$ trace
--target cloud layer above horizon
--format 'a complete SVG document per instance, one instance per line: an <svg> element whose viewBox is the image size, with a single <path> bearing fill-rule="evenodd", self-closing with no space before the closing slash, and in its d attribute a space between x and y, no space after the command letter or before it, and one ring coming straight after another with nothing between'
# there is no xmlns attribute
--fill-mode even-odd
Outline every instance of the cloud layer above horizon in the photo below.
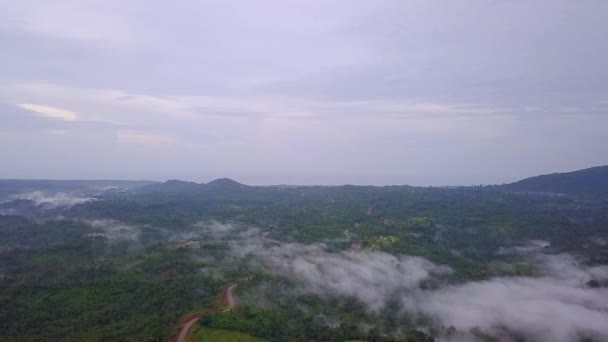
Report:
<svg viewBox="0 0 608 342"><path fill-rule="evenodd" d="M5 68L0 76L0 151L5 162L0 178L99 178L160 179L176 178L200 181L226 176L251 184L396 184L433 185L500 183L541 173L572 170L607 163L608 145L599 143L608 135L608 46L608 2L596 0L575 2L563 0L519 1L341 1L183 1L177 4L143 1L2 1L0 32L4 46L0 61Z"/></svg>

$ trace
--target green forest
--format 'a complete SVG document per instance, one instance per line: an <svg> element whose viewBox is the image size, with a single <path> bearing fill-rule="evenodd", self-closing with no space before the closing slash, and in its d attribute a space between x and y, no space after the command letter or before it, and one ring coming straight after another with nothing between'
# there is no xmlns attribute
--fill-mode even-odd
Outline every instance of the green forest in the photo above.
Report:
<svg viewBox="0 0 608 342"><path fill-rule="evenodd" d="M171 181L163 183L126 184L124 190L90 194L90 200L72 206L43 206L13 197L20 192L42 187L43 191L91 191L90 184L40 184L0 182L2 197L0 221L0 336L2 341L175 341L185 316L199 318L189 333L188 340L247 341L423 341L468 339L481 341L534 340L527 330L518 331L509 324L499 328L483 321L477 326L457 326L436 311L423 308L451 288L454 293L474 284L486 284L497 279L546 279L540 257L574 256L581 266L594 270L592 278L584 279L590 291L604 291L608 281L599 270L608 263L608 198L597 195L557 194L503 186L452 187L362 186L256 187L224 179L205 184ZM234 292L236 304L228 309L220 296L228 284L238 284ZM602 331L581 329L577 340L602 340ZM389 267L394 267L404 277L394 279ZM363 281L376 287L361 291Z"/></svg>

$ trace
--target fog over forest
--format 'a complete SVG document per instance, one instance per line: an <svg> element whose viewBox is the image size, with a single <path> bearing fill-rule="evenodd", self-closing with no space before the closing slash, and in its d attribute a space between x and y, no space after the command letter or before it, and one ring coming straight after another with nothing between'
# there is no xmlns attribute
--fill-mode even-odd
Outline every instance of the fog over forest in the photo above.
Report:
<svg viewBox="0 0 608 342"><path fill-rule="evenodd" d="M608 143L608 0L537 0L533 1L443 0L181 0L175 3L151 0L0 0L0 219L0 341L345 342L608 342Z"/></svg>

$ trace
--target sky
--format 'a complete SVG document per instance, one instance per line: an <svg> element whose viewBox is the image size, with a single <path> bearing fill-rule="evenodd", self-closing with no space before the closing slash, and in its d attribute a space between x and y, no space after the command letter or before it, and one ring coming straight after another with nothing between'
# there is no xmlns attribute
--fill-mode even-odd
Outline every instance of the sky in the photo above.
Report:
<svg viewBox="0 0 608 342"><path fill-rule="evenodd" d="M602 0L423 0L367 1L359 0L159 1L141 0L67 1L0 1L0 178L105 179L179 179L205 182L224 176L249 184L364 184L459 185L504 183L539 174L574 170L608 163L608 1Z"/></svg>

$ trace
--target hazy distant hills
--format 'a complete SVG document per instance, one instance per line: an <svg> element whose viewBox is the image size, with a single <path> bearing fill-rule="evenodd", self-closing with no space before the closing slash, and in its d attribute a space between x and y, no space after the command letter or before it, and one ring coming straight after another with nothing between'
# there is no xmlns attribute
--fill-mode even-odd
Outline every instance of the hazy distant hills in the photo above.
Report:
<svg viewBox="0 0 608 342"><path fill-rule="evenodd" d="M222 178L206 183L199 183L177 180L169 180L163 183L150 184L139 189L139 193L150 193L154 192L169 193L191 193L206 192L225 191L244 190L252 187L235 181L228 178Z"/></svg>
<svg viewBox="0 0 608 342"><path fill-rule="evenodd" d="M85 189L128 188L139 194L149 194L158 193L170 195L198 194L240 196L262 196L272 193L283 192L287 190L295 190L303 186L251 186L243 184L228 178L222 178L206 183L199 183L177 180L169 180L165 182L104 180L0 180L0 195L7 195L31 191L68 192ZM492 187L496 189L519 192L561 194L594 198L602 197L608 199L608 165L564 173L556 173L531 177L513 183ZM328 188L350 188L354 186L337 187L326 187Z"/></svg>
<svg viewBox="0 0 608 342"><path fill-rule="evenodd" d="M57 180L35 179L0 179L0 199L7 196L34 191L39 191L51 193L66 192L77 192L90 191L97 192L110 189L127 189L145 186L156 182L143 180L142 181L122 180Z"/></svg>
<svg viewBox="0 0 608 342"><path fill-rule="evenodd" d="M547 193L571 195L589 197L608 197L608 165L589 168L572 172L547 174L528 178L509 184L502 185L495 188L510 191L536 193ZM290 189L294 187L279 187L249 186L227 178L222 178L206 183L198 183L175 180L171 180L163 183L150 184L139 189L139 193L223 193L242 194L257 193L282 189Z"/></svg>
<svg viewBox="0 0 608 342"><path fill-rule="evenodd" d="M527 178L514 183L503 185L504 189L521 192L534 192L551 193L571 195L596 197L603 196L608 196L608 165L606 166L599 166L571 172L563 173L555 173Z"/></svg>
<svg viewBox="0 0 608 342"><path fill-rule="evenodd" d="M206 188L211 189L230 189L235 190L247 188L250 188L250 186L240 183L228 178L220 178L205 184L204 185Z"/></svg>

